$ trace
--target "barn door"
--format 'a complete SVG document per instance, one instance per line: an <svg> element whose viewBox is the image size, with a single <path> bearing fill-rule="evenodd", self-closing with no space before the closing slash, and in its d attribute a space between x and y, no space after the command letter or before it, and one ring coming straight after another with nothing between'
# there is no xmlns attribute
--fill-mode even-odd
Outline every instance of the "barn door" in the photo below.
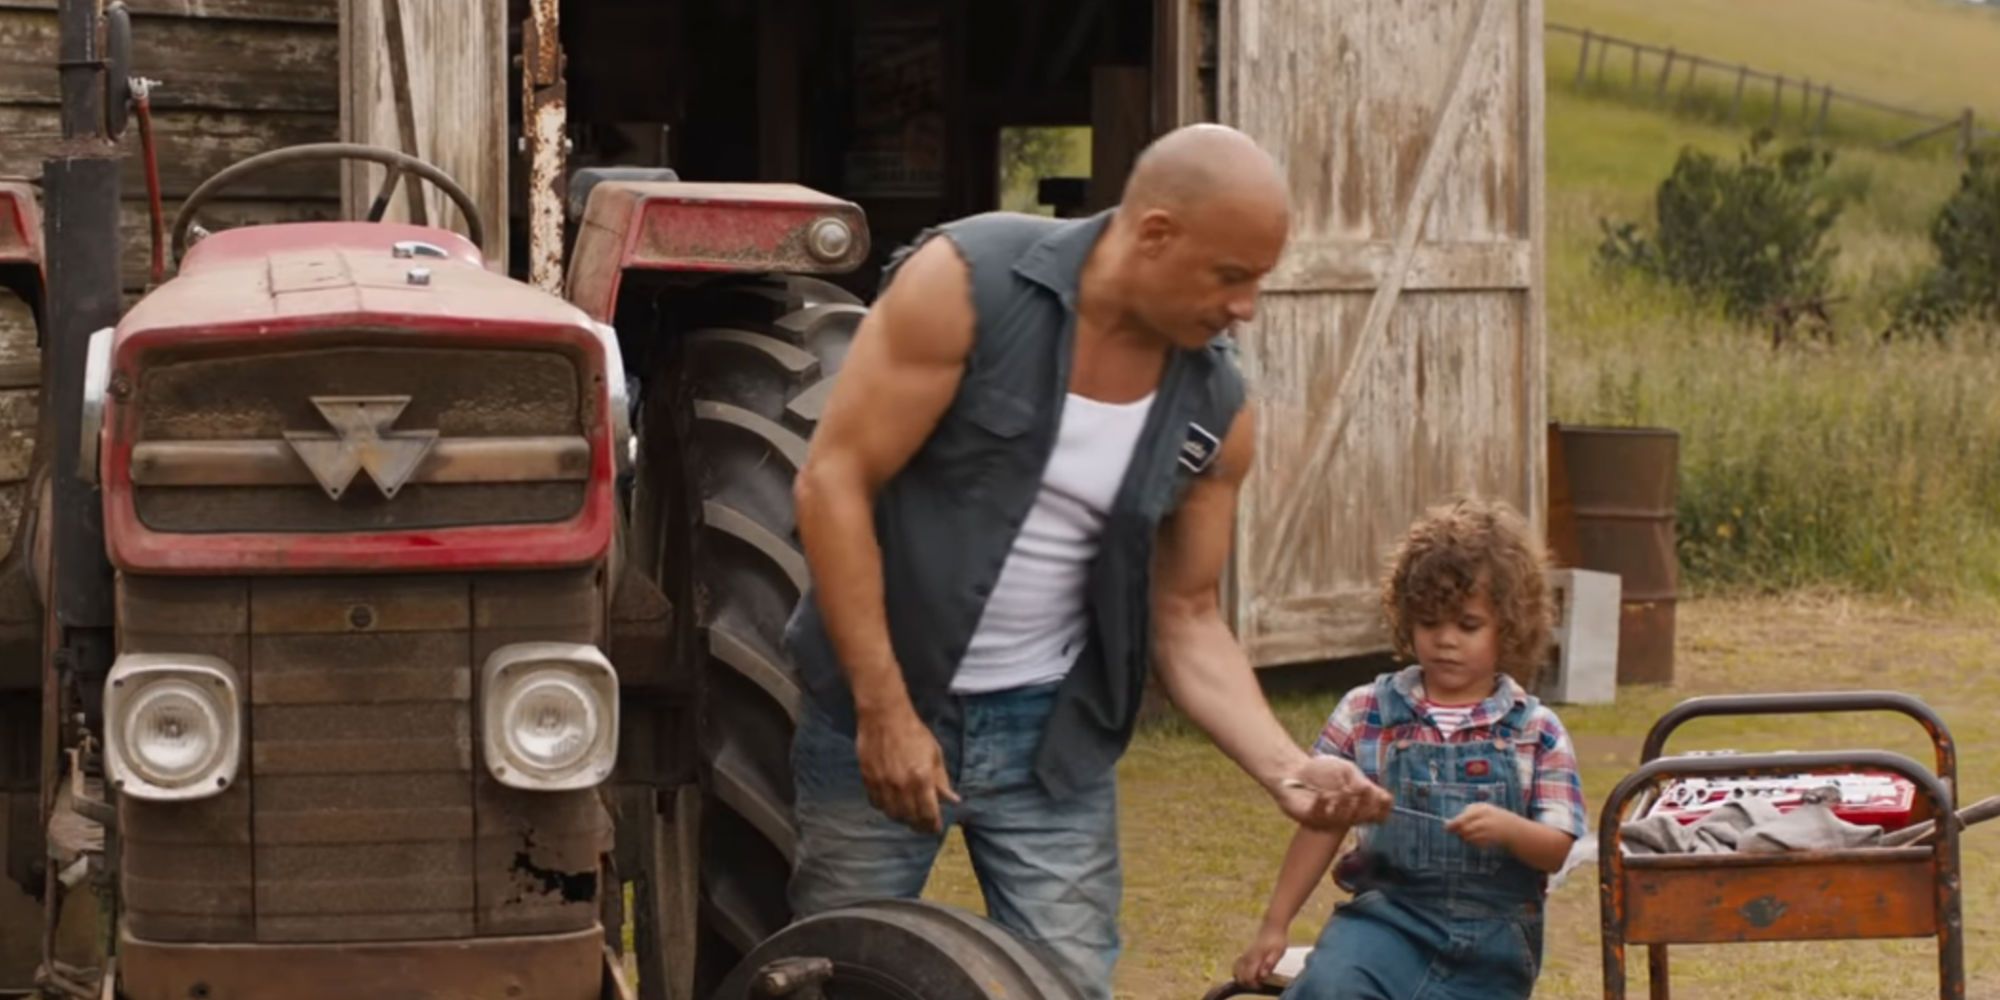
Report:
<svg viewBox="0 0 2000 1000"><path fill-rule="evenodd" d="M1376 589L1386 552L1420 510L1459 491L1505 498L1541 525L1543 453L1541 0L1221 0L1216 12L1218 116L1256 138L1285 164L1293 199L1293 238L1284 262L1268 281L1257 321L1242 332L1245 361L1261 414L1258 459L1238 520L1232 587L1237 628L1258 665L1308 661L1385 650Z"/></svg>
<svg viewBox="0 0 2000 1000"><path fill-rule="evenodd" d="M508 260L508 44L505 0L340 0L341 135L345 141L381 146L409 153L438 166L469 193L485 220L485 253L490 268L505 270ZM446 195L416 178L407 176L384 218L393 222L418 222L466 232L459 214ZM343 204L350 219L367 212L385 174L380 165L349 164L342 177Z"/></svg>

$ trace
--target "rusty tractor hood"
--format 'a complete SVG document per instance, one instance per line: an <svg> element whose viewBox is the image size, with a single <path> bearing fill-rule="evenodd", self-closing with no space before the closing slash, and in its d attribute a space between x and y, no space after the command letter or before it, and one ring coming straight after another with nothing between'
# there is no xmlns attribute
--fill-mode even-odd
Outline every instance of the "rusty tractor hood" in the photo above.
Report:
<svg viewBox="0 0 2000 1000"><path fill-rule="evenodd" d="M267 324L274 332L329 327L452 329L547 327L589 329L589 318L562 300L488 269L478 249L460 235L432 227L376 223L333 222L267 225L229 230L205 238L188 253L175 277L141 300L119 325L119 337L205 328L249 332ZM417 256L399 256L397 245L421 245Z"/></svg>

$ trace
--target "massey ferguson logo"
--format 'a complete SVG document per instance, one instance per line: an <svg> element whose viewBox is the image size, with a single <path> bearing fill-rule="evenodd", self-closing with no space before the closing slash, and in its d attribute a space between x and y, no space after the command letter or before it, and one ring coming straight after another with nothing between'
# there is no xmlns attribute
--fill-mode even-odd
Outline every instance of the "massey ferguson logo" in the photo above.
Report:
<svg viewBox="0 0 2000 1000"><path fill-rule="evenodd" d="M438 440L437 430L390 430L410 402L410 396L314 396L310 400L333 429L333 433L289 431L283 435L331 499L339 500L360 471L365 470L384 496L391 499L406 484Z"/></svg>

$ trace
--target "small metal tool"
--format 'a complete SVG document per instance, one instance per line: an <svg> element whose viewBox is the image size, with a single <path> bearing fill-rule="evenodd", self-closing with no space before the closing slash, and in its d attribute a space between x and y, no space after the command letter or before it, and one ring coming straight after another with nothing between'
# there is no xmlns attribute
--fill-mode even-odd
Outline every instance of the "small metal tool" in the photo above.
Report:
<svg viewBox="0 0 2000 1000"><path fill-rule="evenodd" d="M1392 805L1392 811L1416 818L1431 820L1441 823L1449 823L1449 819L1440 815L1398 805ZM1281 780L1281 787L1319 793L1325 791L1293 777Z"/></svg>

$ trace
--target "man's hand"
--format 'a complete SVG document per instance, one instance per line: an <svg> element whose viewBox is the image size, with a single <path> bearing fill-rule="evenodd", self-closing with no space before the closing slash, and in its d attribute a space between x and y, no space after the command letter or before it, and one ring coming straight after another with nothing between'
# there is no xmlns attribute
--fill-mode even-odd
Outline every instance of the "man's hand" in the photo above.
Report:
<svg viewBox="0 0 2000 1000"><path fill-rule="evenodd" d="M1219 747L1273 795L1283 812L1311 830L1326 831L1376 820L1389 812L1389 795L1367 782L1350 763L1333 759L1313 760L1306 755L1273 715L1249 661L1223 617L1218 598L1228 559L1239 491L1254 461L1255 412L1247 407L1239 413L1225 437L1211 471L1197 478L1162 534L1154 581L1155 666L1170 697Z"/></svg>
<svg viewBox="0 0 2000 1000"><path fill-rule="evenodd" d="M922 833L940 833L943 829L941 798L956 803L960 799L952 789L940 746L932 732L919 719L912 708L906 707L861 715L858 721L856 744L862 775L871 804L888 816Z"/></svg>
<svg viewBox="0 0 2000 1000"><path fill-rule="evenodd" d="M1512 849L1512 842L1522 826L1529 821L1519 815L1488 803L1475 803L1468 806L1445 825L1445 829L1468 843L1479 847Z"/></svg>
<svg viewBox="0 0 2000 1000"><path fill-rule="evenodd" d="M1353 763L1336 757L1316 757L1305 760L1281 783L1276 795L1280 808L1301 825L1318 830L1344 829L1356 825L1379 822L1390 815L1393 801L1386 791L1368 780Z"/></svg>
<svg viewBox="0 0 2000 1000"><path fill-rule="evenodd" d="M857 749L870 802L887 815L930 833L943 828L938 798L953 799L939 746L915 714L889 631L881 549L874 522L875 500L881 489L923 445L953 401L974 339L969 270L949 238L936 238L914 252L861 323L794 485L798 527L813 582L813 593L850 688L857 715Z"/></svg>

